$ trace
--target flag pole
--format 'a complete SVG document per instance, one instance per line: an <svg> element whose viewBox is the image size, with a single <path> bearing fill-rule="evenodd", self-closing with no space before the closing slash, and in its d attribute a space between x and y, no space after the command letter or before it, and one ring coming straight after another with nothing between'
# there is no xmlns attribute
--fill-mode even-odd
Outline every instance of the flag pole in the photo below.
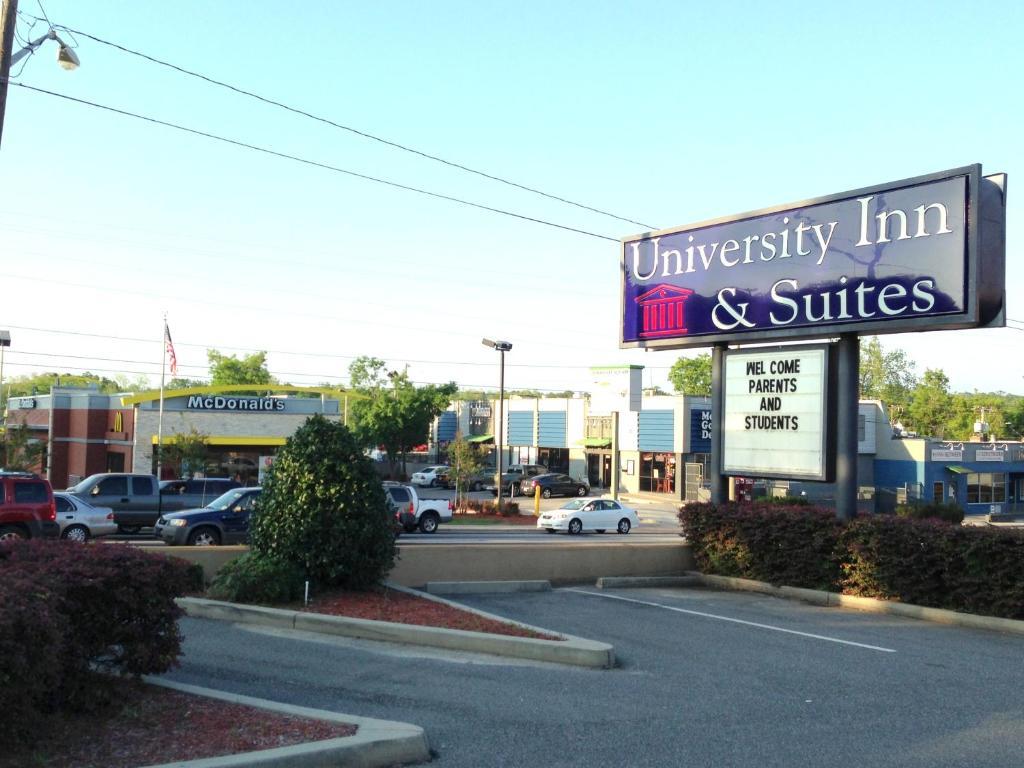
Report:
<svg viewBox="0 0 1024 768"><path fill-rule="evenodd" d="M161 371L159 405L158 420L158 437L156 451L156 476L159 483L161 478L162 462L162 445L163 423L165 378L165 371L167 352L167 337L168 333L167 322L167 316L164 312L164 326L161 339Z"/></svg>

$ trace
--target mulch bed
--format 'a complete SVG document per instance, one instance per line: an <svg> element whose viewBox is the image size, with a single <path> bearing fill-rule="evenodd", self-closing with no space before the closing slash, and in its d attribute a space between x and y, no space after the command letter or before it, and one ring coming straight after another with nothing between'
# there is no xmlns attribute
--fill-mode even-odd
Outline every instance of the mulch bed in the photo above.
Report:
<svg viewBox="0 0 1024 768"><path fill-rule="evenodd" d="M512 624L486 618L477 614L403 592L386 588L381 590L362 592L335 590L327 591L311 598L309 605L298 609L314 613L390 622L481 632L511 636L553 640L563 640L559 636L537 632Z"/></svg>
<svg viewBox="0 0 1024 768"><path fill-rule="evenodd" d="M128 679L117 679L111 682L117 704L96 715L51 715L34 748L20 751L7 750L0 754L0 768L127 768L255 751L353 735L358 729L354 725L307 719L181 692Z"/></svg>

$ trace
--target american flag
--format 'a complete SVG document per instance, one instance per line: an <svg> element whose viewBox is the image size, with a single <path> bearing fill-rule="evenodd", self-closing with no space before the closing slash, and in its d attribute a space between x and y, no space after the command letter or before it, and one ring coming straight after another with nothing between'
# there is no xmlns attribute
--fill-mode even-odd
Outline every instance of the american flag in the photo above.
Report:
<svg viewBox="0 0 1024 768"><path fill-rule="evenodd" d="M173 344L168 325L165 320L165 331L164 338L169 365L170 372L172 376L177 376L177 360Z"/></svg>

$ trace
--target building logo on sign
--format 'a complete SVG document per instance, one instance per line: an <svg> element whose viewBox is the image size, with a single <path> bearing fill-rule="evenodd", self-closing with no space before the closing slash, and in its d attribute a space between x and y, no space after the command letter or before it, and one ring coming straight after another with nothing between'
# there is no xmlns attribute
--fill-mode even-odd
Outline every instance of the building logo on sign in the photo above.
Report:
<svg viewBox="0 0 1024 768"><path fill-rule="evenodd" d="M263 412L284 411L286 406L285 400L280 398L235 397L189 395L186 408L194 410L258 411Z"/></svg>
<svg viewBox="0 0 1024 768"><path fill-rule="evenodd" d="M640 336L646 338L673 335L684 335L687 331L685 321L684 305L687 298L693 294L692 290L669 285L660 285L636 298L636 303L641 307L642 313Z"/></svg>

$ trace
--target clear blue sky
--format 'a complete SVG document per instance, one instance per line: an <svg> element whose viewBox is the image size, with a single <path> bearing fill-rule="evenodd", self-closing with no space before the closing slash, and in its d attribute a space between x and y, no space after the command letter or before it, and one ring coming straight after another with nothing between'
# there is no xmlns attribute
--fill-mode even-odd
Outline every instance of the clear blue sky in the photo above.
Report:
<svg viewBox="0 0 1024 768"><path fill-rule="evenodd" d="M669 227L980 162L986 173L1010 173L1007 257L1008 316L1024 328L1024 271L1017 254L1024 214L1015 182L1024 151L1024 10L1015 2L718 3L476 2L128 2L42 0L51 21L174 63L355 128L656 227ZM415 381L496 387L495 354L479 344L481 335L511 340L506 387L589 390L588 365L645 364L645 383L661 383L679 353L618 350L619 243L445 202L173 131L11 86L0 154L0 281L0 326L13 332L4 376L63 368L159 375L161 316L167 311L183 376L205 376L207 347L229 352L268 349L270 370L291 383L346 382L350 358L367 353L408 368ZM14 72L19 82L617 239L645 228L515 190L292 115L78 36L79 70L61 71L52 42ZM883 346L904 348L918 367L945 369L954 390L1024 392L1024 330L1006 329L885 336ZM37 0L19 0L23 15L42 15Z"/></svg>

